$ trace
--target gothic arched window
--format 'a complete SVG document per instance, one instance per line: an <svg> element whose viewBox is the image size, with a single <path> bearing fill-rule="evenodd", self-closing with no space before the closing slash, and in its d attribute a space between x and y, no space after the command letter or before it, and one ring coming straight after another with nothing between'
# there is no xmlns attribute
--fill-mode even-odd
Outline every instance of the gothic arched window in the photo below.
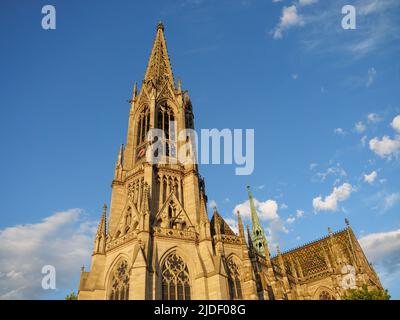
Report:
<svg viewBox="0 0 400 320"><path fill-rule="evenodd" d="M150 128L150 110L146 105L141 112L140 112L137 123L137 145L141 145L146 139L146 136Z"/></svg>
<svg viewBox="0 0 400 320"><path fill-rule="evenodd" d="M233 260L233 258L229 258L227 262L228 272L228 281L229 285L230 297L232 299L242 299L242 292L240 278L240 274L239 269L237 265Z"/></svg>
<svg viewBox="0 0 400 320"><path fill-rule="evenodd" d="M157 119L158 117L157 127L163 131L164 135L164 140L163 142L165 146L165 150L164 155L175 157L176 153L175 142L175 122L174 113L172 109L165 103L158 106L158 114Z"/></svg>
<svg viewBox="0 0 400 320"><path fill-rule="evenodd" d="M190 300L190 281L188 269L182 258L174 252L169 255L165 260L162 267L162 300Z"/></svg>
<svg viewBox="0 0 400 320"><path fill-rule="evenodd" d="M112 275L111 282L111 286L109 296L109 300L129 300L129 283L128 264L126 260L124 260L118 263Z"/></svg>
<svg viewBox="0 0 400 320"><path fill-rule="evenodd" d="M319 300L335 300L332 296L328 291L322 291L319 295Z"/></svg>

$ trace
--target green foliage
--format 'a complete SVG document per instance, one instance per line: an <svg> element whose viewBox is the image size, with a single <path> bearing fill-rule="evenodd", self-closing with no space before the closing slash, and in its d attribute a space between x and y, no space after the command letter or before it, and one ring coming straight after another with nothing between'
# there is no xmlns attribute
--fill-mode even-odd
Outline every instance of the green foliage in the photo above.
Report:
<svg viewBox="0 0 400 320"><path fill-rule="evenodd" d="M77 295L73 292L72 292L66 296L65 299L66 300L78 300L78 299Z"/></svg>
<svg viewBox="0 0 400 320"><path fill-rule="evenodd" d="M364 284L361 288L357 289L349 289L342 298L344 300L389 300L390 296L387 290L380 290L376 288L369 290L366 284Z"/></svg>

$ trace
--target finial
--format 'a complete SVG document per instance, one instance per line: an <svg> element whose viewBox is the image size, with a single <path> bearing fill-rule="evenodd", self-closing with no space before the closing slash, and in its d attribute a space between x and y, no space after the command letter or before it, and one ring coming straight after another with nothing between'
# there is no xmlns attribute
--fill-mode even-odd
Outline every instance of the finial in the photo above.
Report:
<svg viewBox="0 0 400 320"><path fill-rule="evenodd" d="M122 168L123 162L123 156L124 148L124 144L121 144L118 155L117 162L117 166L121 166Z"/></svg>
<svg viewBox="0 0 400 320"><path fill-rule="evenodd" d="M157 25L157 30L159 29L163 29L161 30L164 31L164 23L163 25L162 21L159 21Z"/></svg>
<svg viewBox="0 0 400 320"><path fill-rule="evenodd" d="M345 217L345 222L346 226L350 226L349 220L346 218Z"/></svg>
<svg viewBox="0 0 400 320"><path fill-rule="evenodd" d="M276 246L277 254L280 255L281 255L281 253L279 245Z"/></svg>
<svg viewBox="0 0 400 320"><path fill-rule="evenodd" d="M106 211L107 209L107 205L105 202L103 206L103 211Z"/></svg>
<svg viewBox="0 0 400 320"><path fill-rule="evenodd" d="M135 80L134 84L133 93L133 100L137 95L137 83Z"/></svg>
<svg viewBox="0 0 400 320"><path fill-rule="evenodd" d="M328 227L328 231L329 235L332 235L333 233L330 227Z"/></svg>
<svg viewBox="0 0 400 320"><path fill-rule="evenodd" d="M181 93L182 92L181 85L181 79L178 79L178 92Z"/></svg>
<svg viewBox="0 0 400 320"><path fill-rule="evenodd" d="M84 265L82 265L81 270L81 272L84 272L84 267L85 269Z"/></svg>

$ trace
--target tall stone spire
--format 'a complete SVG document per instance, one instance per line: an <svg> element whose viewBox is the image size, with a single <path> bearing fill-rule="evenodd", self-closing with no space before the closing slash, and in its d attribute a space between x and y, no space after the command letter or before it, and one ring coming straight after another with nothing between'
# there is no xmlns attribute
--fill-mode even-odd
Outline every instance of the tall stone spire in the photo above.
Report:
<svg viewBox="0 0 400 320"><path fill-rule="evenodd" d="M168 79L170 83L174 86L174 80L171 66L170 61L167 50L166 43L164 35L164 26L162 22L159 22L157 26L157 31L152 50L149 60L145 75L144 82L152 81L156 85L163 81Z"/></svg>
<svg viewBox="0 0 400 320"><path fill-rule="evenodd" d="M101 220L98 227L97 235L106 236L106 221L107 205L105 204L104 203L102 211L102 215Z"/></svg>
<svg viewBox="0 0 400 320"><path fill-rule="evenodd" d="M252 239L253 245L257 253L261 255L262 256L269 257L269 250L267 244L264 230L261 224L260 224L258 216L256 211L252 194L250 188L250 186L247 186L248 193L250 205L252 222Z"/></svg>
<svg viewBox="0 0 400 320"><path fill-rule="evenodd" d="M241 217L239 210L237 212L238 226L239 236L243 238L245 238L244 231L243 223Z"/></svg>
<svg viewBox="0 0 400 320"><path fill-rule="evenodd" d="M107 231L106 226L106 220L107 206L105 203L103 206L102 215L98 228L96 235L95 242L94 250L94 254L103 254L105 253L106 235Z"/></svg>

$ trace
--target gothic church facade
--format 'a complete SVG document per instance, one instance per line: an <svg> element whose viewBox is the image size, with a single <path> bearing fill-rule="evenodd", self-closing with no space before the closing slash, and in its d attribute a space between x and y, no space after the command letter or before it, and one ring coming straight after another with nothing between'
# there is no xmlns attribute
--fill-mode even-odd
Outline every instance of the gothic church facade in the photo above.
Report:
<svg viewBox="0 0 400 320"><path fill-rule="evenodd" d="M200 175L196 164L173 161L183 142L176 141L176 132L185 129L194 129L194 120L192 104L187 91L182 91L181 83L175 84L164 36L164 26L160 23L157 27L157 31L144 79L139 92L135 83L131 104L126 145L120 147L112 186L112 193L107 224L107 208L105 204L95 239L90 271L82 269L78 293L78 299L120 300L146 299L186 300L191 299L339 299L343 293L346 279L350 279L356 287L365 283L371 287L381 287L378 277L366 258L348 223L344 230L334 233L330 231L326 237L290 251L271 256L263 229L258 219L251 192L248 188L252 217L251 231L247 226L247 241L241 217L238 212L238 234L234 233L215 208L210 221L207 211L207 200L204 180ZM151 164L146 161L147 134L151 128L157 128L164 132L163 142L166 147L162 164ZM171 127L173 121L176 125Z"/></svg>

